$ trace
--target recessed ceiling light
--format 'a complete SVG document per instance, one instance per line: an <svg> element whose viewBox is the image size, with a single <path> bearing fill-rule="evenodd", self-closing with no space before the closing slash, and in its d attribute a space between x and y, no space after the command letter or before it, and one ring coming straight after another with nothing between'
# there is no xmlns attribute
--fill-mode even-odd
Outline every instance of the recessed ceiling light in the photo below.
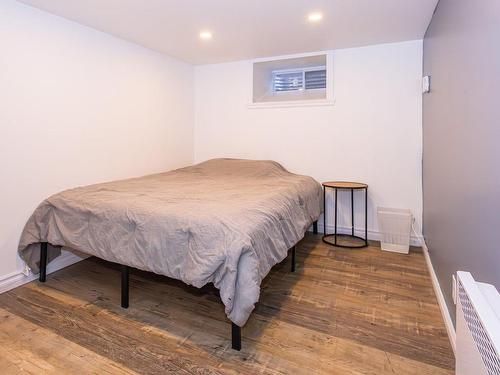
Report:
<svg viewBox="0 0 500 375"><path fill-rule="evenodd" d="M213 36L211 32L209 31L201 31L199 35L202 40L208 40L212 39Z"/></svg>
<svg viewBox="0 0 500 375"><path fill-rule="evenodd" d="M308 20L311 22L318 22L323 19L323 14L319 12L313 12L308 15Z"/></svg>

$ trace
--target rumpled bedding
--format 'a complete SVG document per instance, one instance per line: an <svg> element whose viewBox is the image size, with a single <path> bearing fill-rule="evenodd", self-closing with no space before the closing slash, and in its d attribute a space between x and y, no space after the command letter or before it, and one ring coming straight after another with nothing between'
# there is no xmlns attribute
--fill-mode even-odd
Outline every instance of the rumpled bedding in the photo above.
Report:
<svg viewBox="0 0 500 375"><path fill-rule="evenodd" d="M276 162L233 159L214 159L196 165L164 173L70 189L54 195L42 202L29 219L20 238L19 253L34 273L39 272L40 242L49 242L49 262L58 256L62 246L107 260L181 280L187 284L199 287L211 282L218 288L229 319L240 327L244 325L259 298L261 282L273 266L285 258L289 249L302 239L308 228L320 216L322 193L320 184L310 177L292 174Z"/></svg>

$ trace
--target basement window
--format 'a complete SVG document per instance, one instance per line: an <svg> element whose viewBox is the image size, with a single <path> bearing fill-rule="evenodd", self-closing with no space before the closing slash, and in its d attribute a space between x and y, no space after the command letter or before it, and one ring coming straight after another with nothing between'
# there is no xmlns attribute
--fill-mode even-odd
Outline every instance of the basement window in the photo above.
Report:
<svg viewBox="0 0 500 375"><path fill-rule="evenodd" d="M300 57L268 60L264 61L260 60L253 63L253 86L251 107L270 106L278 106L311 105L332 104L332 81L331 56L327 54L322 54L318 55L311 55Z"/></svg>
<svg viewBox="0 0 500 375"><path fill-rule="evenodd" d="M300 90L313 90L317 89L326 90L326 66L320 66L320 67L286 70L277 70L272 72L272 77L273 93Z"/></svg>

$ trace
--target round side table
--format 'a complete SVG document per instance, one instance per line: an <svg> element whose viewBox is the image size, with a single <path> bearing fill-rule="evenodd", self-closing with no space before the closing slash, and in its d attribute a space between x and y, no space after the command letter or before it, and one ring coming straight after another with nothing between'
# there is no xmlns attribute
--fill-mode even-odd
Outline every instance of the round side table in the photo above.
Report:
<svg viewBox="0 0 500 375"><path fill-rule="evenodd" d="M324 231L323 242L334 246L346 248L362 248L368 246L367 227L367 195L368 185L363 183L353 182L333 181L323 183L323 194ZM337 234L337 202L338 190L350 190L351 194L351 234ZM354 226L354 190L364 190L365 196L365 239L354 234L355 227ZM334 189L335 201L335 215L334 234L327 234L326 227L326 192L327 188ZM347 239L352 243L345 243ZM363 243L355 244L351 242L359 242Z"/></svg>

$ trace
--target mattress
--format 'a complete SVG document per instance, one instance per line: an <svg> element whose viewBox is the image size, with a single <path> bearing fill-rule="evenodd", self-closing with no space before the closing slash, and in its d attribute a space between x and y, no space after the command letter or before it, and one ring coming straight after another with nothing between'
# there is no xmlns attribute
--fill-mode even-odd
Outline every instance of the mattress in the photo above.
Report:
<svg viewBox="0 0 500 375"><path fill-rule="evenodd" d="M290 173L277 162L233 159L214 159L196 165L164 173L70 189L54 195L42 202L28 220L20 239L19 254L36 274L39 270L40 242L49 242L49 261L59 256L61 247L72 249L107 260L181 280L187 284L199 287L211 282L218 288L229 320L240 326L244 325L259 298L261 282L273 266L286 258L288 249L301 240L309 227L320 216L322 194L321 185L310 177Z"/></svg>

